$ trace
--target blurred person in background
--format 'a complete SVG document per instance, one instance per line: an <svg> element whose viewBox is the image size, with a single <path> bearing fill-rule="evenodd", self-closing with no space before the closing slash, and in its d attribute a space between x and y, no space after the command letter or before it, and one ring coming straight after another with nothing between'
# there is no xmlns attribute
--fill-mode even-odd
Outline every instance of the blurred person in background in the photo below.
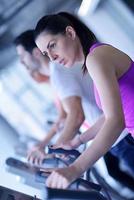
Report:
<svg viewBox="0 0 134 200"><path fill-rule="evenodd" d="M41 163L43 159L49 157L49 156L45 154L44 150L47 144L51 143L55 144L53 148L57 148L55 143L58 138L59 134L55 134L60 131L64 134L69 130L71 135L71 130L66 128L70 122L70 114L74 119L73 123L77 123L77 119L76 116L81 112L85 114L87 121L91 126L96 120L101 113L97 107L95 103L93 92L93 84L88 74L84 77L83 73L82 75L81 65L76 65L72 70L68 69L68 70L62 66L58 64L50 64L48 57L44 56L42 57L41 53L37 47L33 39L33 31L31 30L23 33L15 39L16 48L22 62L28 71L32 78L39 83L46 83L50 82L53 87L57 92L56 96L57 101L59 114L57 120L48 133L44 138L44 140L40 142L32 148L30 150L28 154L28 160L32 163L42 164ZM71 142L70 144L72 148L76 148L78 144L75 144L76 138L80 145L79 137L76 136ZM68 114L68 119L65 123L66 127L63 126L65 119ZM122 137L124 137L126 133L123 133L119 140L120 141ZM64 143L61 138L60 137L61 143ZM122 144L126 141L124 140L120 143ZM116 164L116 170L119 168ZM118 148L117 144L114 148ZM64 137L64 142L67 139ZM90 88L87 91L87 87ZM90 135L90 136L92 140L92 135ZM82 94L84 96L81 98ZM117 154L119 152L116 150Z"/></svg>
<svg viewBox="0 0 134 200"><path fill-rule="evenodd" d="M30 150L28 154L28 158L29 162L37 164L41 163L46 156L44 149L51 141L57 145L65 142L72 139L78 132L85 119L85 117L90 125L94 123L97 118L101 113L96 104L93 92L93 84L91 79L87 73L84 77L81 69L81 65L79 64L71 69L67 70L62 66L55 64L51 63L47 56L43 56L43 55L37 47L34 41L33 30L28 30L19 35L15 40L16 49L18 54L20 58L21 63L25 66L29 73L32 78L38 82L44 83L49 81L56 92L59 100L58 101L59 114L56 121L49 132L45 137L43 141L40 142ZM60 135L55 133L60 132ZM90 88L90 90L86 88Z"/></svg>

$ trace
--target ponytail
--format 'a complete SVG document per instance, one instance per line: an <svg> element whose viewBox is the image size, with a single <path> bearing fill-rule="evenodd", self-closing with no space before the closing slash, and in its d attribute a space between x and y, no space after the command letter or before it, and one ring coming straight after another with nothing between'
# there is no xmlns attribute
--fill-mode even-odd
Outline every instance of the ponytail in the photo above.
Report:
<svg viewBox="0 0 134 200"><path fill-rule="evenodd" d="M86 65L86 56L88 55L90 47L97 41L97 39L93 32L80 20L78 19L80 18L76 17L73 15L69 13L65 12L61 12L57 14L66 18L71 22L74 29L75 29L76 33L78 36L80 40L83 50L85 56L85 60L83 65L82 68L84 74L87 70Z"/></svg>

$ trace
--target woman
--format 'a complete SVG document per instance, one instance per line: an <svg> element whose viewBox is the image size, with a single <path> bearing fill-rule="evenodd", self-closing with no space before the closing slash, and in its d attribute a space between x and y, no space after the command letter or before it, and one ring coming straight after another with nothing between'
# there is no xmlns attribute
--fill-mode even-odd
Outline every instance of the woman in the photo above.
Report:
<svg viewBox="0 0 134 200"><path fill-rule="evenodd" d="M112 145L117 139L125 127L126 127L133 137L134 135L134 111L133 107L134 103L134 80L133 76L134 72L134 63L129 56L110 45L97 43L97 40L93 33L79 20L70 14L68 13L59 13L59 14L44 16L38 23L35 29L35 42L43 54L48 56L51 60L63 65L66 67L72 67L77 62L83 62L83 72L88 71L94 83L95 93L97 103L103 111L103 115L98 120L86 133L79 137L75 138L73 142L76 143L76 146L86 142L91 139L95 138L89 148L82 153L82 154L73 164L66 168L53 170L46 182L48 187L57 188L66 188L77 178L90 167L111 148Z"/></svg>

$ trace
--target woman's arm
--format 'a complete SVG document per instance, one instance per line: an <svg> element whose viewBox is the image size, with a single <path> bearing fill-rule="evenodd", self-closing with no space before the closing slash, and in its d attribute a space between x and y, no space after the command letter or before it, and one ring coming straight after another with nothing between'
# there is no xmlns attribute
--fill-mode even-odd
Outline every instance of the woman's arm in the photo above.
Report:
<svg viewBox="0 0 134 200"><path fill-rule="evenodd" d="M46 182L46 186L57 188L63 187L61 188L67 188L70 184L72 182L77 178L84 172L89 168L101 157L110 149L112 145L120 135L125 126L124 117L120 95L120 93L116 73L115 67L113 63L108 56L102 53L96 52L94 55L90 54L87 59L87 64L88 70L94 82L99 94L102 108L104 113L105 118L104 121L92 143L85 152L83 152L81 156L71 165L67 168L63 169L54 170ZM55 180L57 181L52 181Z"/></svg>
<svg viewBox="0 0 134 200"><path fill-rule="evenodd" d="M110 61L110 58L103 55L98 52L97 52L93 55L89 55L87 59L87 62L88 70L91 76L98 91L100 99L103 112L105 117L104 122L90 147L77 159L73 165L76 167L78 171L82 173L90 167L102 156L108 151L119 136L124 128L125 128L125 122L124 117L121 100L119 88L117 79L116 74L116 69L112 61ZM85 157L87 158L88 157L90 159L85 159Z"/></svg>

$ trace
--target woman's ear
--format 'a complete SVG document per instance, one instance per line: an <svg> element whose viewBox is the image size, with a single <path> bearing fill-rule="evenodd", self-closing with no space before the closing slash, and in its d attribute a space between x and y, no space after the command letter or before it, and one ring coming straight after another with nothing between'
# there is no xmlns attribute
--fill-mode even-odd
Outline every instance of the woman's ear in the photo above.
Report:
<svg viewBox="0 0 134 200"><path fill-rule="evenodd" d="M67 26L66 29L66 35L72 39L73 41L75 39L76 35L76 33L73 27L71 26Z"/></svg>

